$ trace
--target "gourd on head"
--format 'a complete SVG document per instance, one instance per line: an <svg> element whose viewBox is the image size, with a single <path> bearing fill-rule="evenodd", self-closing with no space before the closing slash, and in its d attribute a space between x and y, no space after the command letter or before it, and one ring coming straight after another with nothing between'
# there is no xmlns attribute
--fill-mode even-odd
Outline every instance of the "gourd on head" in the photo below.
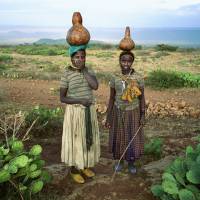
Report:
<svg viewBox="0 0 200 200"><path fill-rule="evenodd" d="M125 34L124 38L120 41L119 48L124 51L130 51L135 48L135 44L133 40L131 38L130 32L130 28L128 27L126 27Z"/></svg>
<svg viewBox="0 0 200 200"><path fill-rule="evenodd" d="M80 13L81 12L74 12L72 19L72 23L73 25L69 30L66 37L67 42L71 45L75 45L76 46L81 45L85 45L89 42L90 38L90 36L89 32L82 24L82 17Z"/></svg>

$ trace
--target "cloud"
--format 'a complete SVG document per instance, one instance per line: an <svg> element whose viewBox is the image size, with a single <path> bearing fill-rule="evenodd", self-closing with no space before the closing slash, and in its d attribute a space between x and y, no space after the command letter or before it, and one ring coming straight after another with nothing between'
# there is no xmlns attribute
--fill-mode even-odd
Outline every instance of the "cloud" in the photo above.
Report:
<svg viewBox="0 0 200 200"><path fill-rule="evenodd" d="M177 14L182 16L195 15L200 15L200 2L199 4L191 5L182 7L177 10Z"/></svg>
<svg viewBox="0 0 200 200"><path fill-rule="evenodd" d="M71 26L71 18L74 11L80 11L83 17L84 26L105 27L120 27L125 25L144 26L163 26L164 22L168 21L168 26L180 26L183 24L190 27L190 18L196 22L199 15L200 0L190 0L125 0L121 1L111 0L91 1L93 0L78 0L74 1L64 0L23 0L0 0L0 24L14 24L37 25L43 25L52 26L54 25ZM167 20L171 18L171 22ZM184 23L180 21L184 19ZM178 21L175 25L174 21ZM184 24L186 20L188 24Z"/></svg>

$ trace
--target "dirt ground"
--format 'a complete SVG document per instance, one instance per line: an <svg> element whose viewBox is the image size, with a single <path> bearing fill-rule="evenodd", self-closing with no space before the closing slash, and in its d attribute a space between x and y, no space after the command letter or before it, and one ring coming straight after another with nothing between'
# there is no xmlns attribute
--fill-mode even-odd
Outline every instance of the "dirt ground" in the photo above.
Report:
<svg viewBox="0 0 200 200"><path fill-rule="evenodd" d="M77 185L72 181L67 173L63 175L62 179L55 184L52 184L44 188L43 194L45 195L50 194L52 197L48 199L85 200L155 200L150 191L151 181L147 177L141 166L150 162L152 158L148 157L143 157L138 163L138 173L135 175L129 175L126 167L121 173L117 174L113 182L110 181L113 174L113 162L112 157L108 152L107 142L108 140L108 131L104 129L101 129L101 159L99 163L95 168L96 175L95 179L87 180L84 185ZM35 105L42 105L52 107L63 106L59 101L59 81L35 80L25 80L21 79L13 80L1 78L0 81L0 87L3 92L2 98L4 102L7 102L30 106ZM164 149L163 156L172 155L177 155L181 153L187 145L192 145L196 143L191 139L198 134L200 130L200 126L199 119L188 119L190 118L181 119L167 118L159 119L153 118L149 119L145 127L145 135L147 139L154 137L160 137L164 139ZM146 87L145 94L147 100L154 103L159 102L165 102L170 99L183 100L187 103L196 108L200 108L200 94L199 89L182 89L158 91L147 88ZM61 163L60 158L61 142L62 130L55 130L54 134L45 138L35 138L27 143L28 146L38 143L42 145L43 149L43 158L48 166ZM109 90L108 86L104 84L100 84L100 88L95 93L98 103L106 104L109 97ZM42 195L40 199L44 199Z"/></svg>

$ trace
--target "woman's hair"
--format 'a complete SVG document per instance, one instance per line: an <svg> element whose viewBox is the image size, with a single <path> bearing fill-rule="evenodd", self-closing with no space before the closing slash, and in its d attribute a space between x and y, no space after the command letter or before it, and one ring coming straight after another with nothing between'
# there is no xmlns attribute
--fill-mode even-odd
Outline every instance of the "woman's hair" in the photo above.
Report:
<svg viewBox="0 0 200 200"><path fill-rule="evenodd" d="M135 56L131 51L124 51L120 53L119 60L121 60L121 57L124 55L130 55L133 59L134 62Z"/></svg>
<svg viewBox="0 0 200 200"><path fill-rule="evenodd" d="M74 52L71 56L72 59L77 52ZM79 50L77 51L84 51L86 53L85 49L81 49Z"/></svg>

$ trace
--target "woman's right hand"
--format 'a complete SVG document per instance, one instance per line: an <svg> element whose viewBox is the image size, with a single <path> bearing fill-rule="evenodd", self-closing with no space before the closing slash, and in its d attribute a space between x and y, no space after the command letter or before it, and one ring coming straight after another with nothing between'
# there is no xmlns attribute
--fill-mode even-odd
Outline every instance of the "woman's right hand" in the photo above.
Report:
<svg viewBox="0 0 200 200"><path fill-rule="evenodd" d="M110 129L111 127L109 120L106 120L105 125L106 128Z"/></svg>
<svg viewBox="0 0 200 200"><path fill-rule="evenodd" d="M86 107L89 107L92 103L92 101L87 99L81 99L80 102L80 104Z"/></svg>

